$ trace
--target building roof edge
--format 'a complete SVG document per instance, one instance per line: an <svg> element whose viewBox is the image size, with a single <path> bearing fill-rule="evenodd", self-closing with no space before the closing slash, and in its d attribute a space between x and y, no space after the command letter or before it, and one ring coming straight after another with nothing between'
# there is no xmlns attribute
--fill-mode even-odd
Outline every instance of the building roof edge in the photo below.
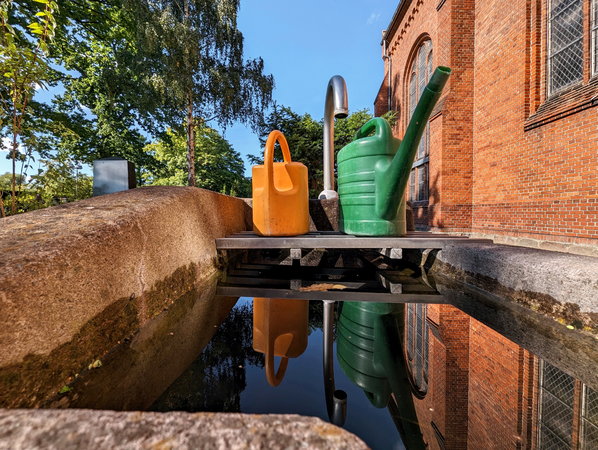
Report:
<svg viewBox="0 0 598 450"><path fill-rule="evenodd" d="M411 0L401 0L398 5L392 18L389 24L386 29L386 39L389 40L393 36L397 29L400 22L404 16L407 7L411 4Z"/></svg>

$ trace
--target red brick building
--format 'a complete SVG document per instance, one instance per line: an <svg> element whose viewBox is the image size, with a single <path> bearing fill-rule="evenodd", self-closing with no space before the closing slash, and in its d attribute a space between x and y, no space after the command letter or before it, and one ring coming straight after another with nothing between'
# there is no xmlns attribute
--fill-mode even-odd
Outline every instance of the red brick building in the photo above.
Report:
<svg viewBox="0 0 598 450"><path fill-rule="evenodd" d="M408 305L405 323L405 353L408 358L415 407L419 424L425 441L430 449L598 449L598 392L536 356L450 305Z"/></svg>
<svg viewBox="0 0 598 450"><path fill-rule="evenodd" d="M444 65L451 67L453 72L441 100L433 112L413 167L408 194L414 208L417 228L535 239L544 241L596 245L598 233L598 0L514 0L509 2L490 0L403 0L399 4L382 40L385 75L374 105L377 115L391 109L400 112L395 134L402 136L420 92L435 66Z"/></svg>

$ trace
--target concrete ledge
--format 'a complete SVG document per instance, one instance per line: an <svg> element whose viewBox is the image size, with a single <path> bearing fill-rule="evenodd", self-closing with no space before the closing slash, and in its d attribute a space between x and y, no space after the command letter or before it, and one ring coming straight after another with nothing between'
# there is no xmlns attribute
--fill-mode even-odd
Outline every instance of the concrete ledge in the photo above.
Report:
<svg viewBox="0 0 598 450"><path fill-rule="evenodd" d="M467 233L471 238L488 238L493 240L497 244L502 244L512 246L517 246L544 250L560 252L588 256L598 257L598 242L596 245L586 244L582 244L575 242L566 242L554 241L506 235L474 232L476 233Z"/></svg>
<svg viewBox="0 0 598 450"><path fill-rule="evenodd" d="M591 386L598 387L598 374L595 369L598 356L598 258L501 245L449 247L437 253L430 253L422 263L432 277L438 290L450 303L511 340L583 381ZM409 258L418 257L412 253Z"/></svg>
<svg viewBox="0 0 598 450"><path fill-rule="evenodd" d="M108 195L3 219L0 225L0 406L42 406L74 377L102 361L104 356L132 338L162 312L192 291L198 294L210 286L222 263L217 257L213 238L248 229L251 223L250 210L242 200L195 188L178 187L150 187Z"/></svg>
<svg viewBox="0 0 598 450"><path fill-rule="evenodd" d="M564 324L598 334L598 258L504 245L484 245L476 246L449 247L437 253L435 261L431 265L432 273L437 272L481 288L496 295L503 296L532 309L550 316Z"/></svg>
<svg viewBox="0 0 598 450"><path fill-rule="evenodd" d="M368 449L366 445L353 434L317 418L292 415L250 415L240 414L188 413L177 412L171 413L125 412L74 410L0 410L0 449L33 449L44 448L77 449L87 448L100 449L256 449L295 449L302 448L325 449Z"/></svg>

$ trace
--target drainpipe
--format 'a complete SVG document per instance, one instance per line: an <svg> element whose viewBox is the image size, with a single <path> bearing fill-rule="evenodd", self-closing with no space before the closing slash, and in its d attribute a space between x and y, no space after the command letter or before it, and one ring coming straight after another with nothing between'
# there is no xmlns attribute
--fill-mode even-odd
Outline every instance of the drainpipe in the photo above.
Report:
<svg viewBox="0 0 598 450"><path fill-rule="evenodd" d="M387 75L387 94L388 98L387 101L387 105L388 111L392 111L392 87L391 83L392 77L392 61L388 52L388 42L386 39L386 30L382 30L382 40L381 44L382 46L382 59L386 62L388 66Z"/></svg>

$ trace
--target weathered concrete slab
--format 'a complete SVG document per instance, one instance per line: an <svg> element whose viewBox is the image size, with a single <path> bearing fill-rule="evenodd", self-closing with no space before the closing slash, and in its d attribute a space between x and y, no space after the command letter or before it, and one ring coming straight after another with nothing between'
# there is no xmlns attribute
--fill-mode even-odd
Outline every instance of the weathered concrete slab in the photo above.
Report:
<svg viewBox="0 0 598 450"><path fill-rule="evenodd" d="M166 309L189 292L201 293L216 275L220 265L214 243L215 238L246 229L250 224L250 209L239 199L195 188L177 187L150 187L113 194L15 216L0 221L0 391L0 406L39 406L45 404L72 379L128 341Z"/></svg>
<svg viewBox="0 0 598 450"><path fill-rule="evenodd" d="M432 269L482 288L497 295L506 296L523 305L547 314L577 328L587 327L598 332L598 258L505 245L482 245L466 247L448 247L437 253Z"/></svg>
<svg viewBox="0 0 598 450"><path fill-rule="evenodd" d="M436 253L430 253L425 260L425 267L434 280L439 291L450 303L520 345L582 380L591 386L598 387L598 374L595 369L598 362L598 258L504 245L483 245L463 247L448 247ZM409 253L409 259L421 258L421 254Z"/></svg>
<svg viewBox="0 0 598 450"><path fill-rule="evenodd" d="M242 414L184 413L180 412L166 413L97 411L81 410L0 410L0 449L45 449L49 448L64 449L186 449L267 449L271 450L307 448L316 449L368 449L366 445L353 434L317 418L292 415L248 415Z"/></svg>

